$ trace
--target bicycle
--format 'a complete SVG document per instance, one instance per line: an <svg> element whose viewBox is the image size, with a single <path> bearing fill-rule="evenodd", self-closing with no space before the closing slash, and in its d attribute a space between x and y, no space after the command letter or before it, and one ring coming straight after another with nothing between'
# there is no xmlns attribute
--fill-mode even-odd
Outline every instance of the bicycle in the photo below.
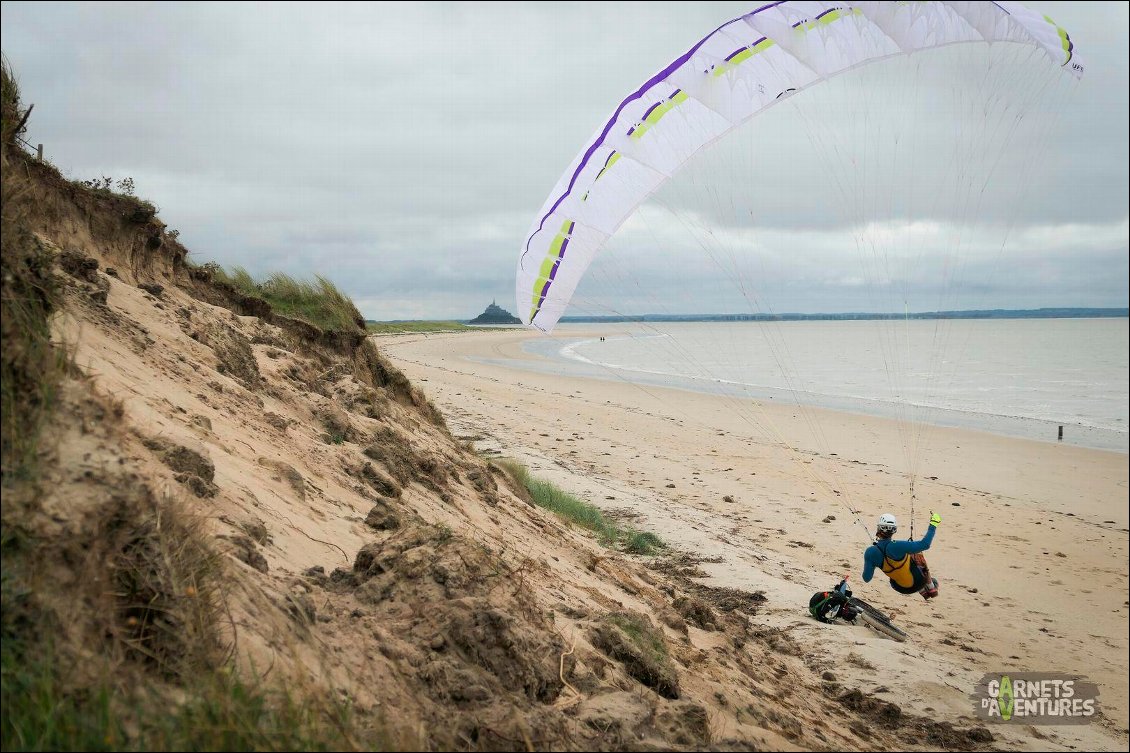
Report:
<svg viewBox="0 0 1130 753"><path fill-rule="evenodd" d="M880 610L853 595L847 585L847 576L832 590L815 594L810 601L810 613L817 619L824 622L831 622L835 619L842 619L854 624L857 620L887 637L899 642L906 642L910 636L900 628L893 624L891 617Z"/></svg>

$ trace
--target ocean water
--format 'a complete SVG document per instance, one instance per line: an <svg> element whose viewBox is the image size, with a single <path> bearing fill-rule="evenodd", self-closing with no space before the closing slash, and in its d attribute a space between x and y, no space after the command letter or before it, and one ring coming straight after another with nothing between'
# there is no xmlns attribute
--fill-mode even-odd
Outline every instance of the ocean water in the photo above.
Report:
<svg viewBox="0 0 1130 753"><path fill-rule="evenodd" d="M651 385L667 386L738 397L782 401L895 418L916 423L973 428L1001 434L1055 442L1061 425L1066 443L1127 453L1130 414L1128 359L1130 335L1126 318L1106 319L1060 319L654 323L562 325L551 335L526 341L525 350L551 359L544 370Z"/></svg>

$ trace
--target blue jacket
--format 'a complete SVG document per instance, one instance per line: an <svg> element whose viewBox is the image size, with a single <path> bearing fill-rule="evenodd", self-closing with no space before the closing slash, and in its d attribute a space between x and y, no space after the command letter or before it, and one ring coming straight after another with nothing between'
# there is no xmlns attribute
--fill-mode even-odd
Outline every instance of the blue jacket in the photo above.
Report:
<svg viewBox="0 0 1130 753"><path fill-rule="evenodd" d="M886 547L887 557L893 560L900 560L908 554L919 553L929 549L936 531L936 526L930 525L927 533L920 541L906 540L890 540ZM871 581L875 568L882 568L884 557L883 551L873 543L865 552L865 564L862 576L864 582Z"/></svg>

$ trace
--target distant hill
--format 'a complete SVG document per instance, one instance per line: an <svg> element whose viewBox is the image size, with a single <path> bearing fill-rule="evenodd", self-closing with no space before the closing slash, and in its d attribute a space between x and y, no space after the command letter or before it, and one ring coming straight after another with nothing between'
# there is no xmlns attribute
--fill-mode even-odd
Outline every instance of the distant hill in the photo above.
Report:
<svg viewBox="0 0 1130 753"><path fill-rule="evenodd" d="M467 323L472 325L493 324L521 324L521 320L511 314L497 305L494 300L481 314Z"/></svg>
<svg viewBox="0 0 1130 753"><path fill-rule="evenodd" d="M788 321L843 320L948 319L1015 319L1038 318L1108 318L1129 317L1130 308L1090 308L1066 307L1019 310L1002 309L982 310L920 312L905 314L856 312L846 313L820 313L812 314L798 313L768 314L689 314L685 315L655 314L609 316L568 316L560 318L562 323L586 323L591 322L608 323L642 321L651 322L707 322L730 321Z"/></svg>

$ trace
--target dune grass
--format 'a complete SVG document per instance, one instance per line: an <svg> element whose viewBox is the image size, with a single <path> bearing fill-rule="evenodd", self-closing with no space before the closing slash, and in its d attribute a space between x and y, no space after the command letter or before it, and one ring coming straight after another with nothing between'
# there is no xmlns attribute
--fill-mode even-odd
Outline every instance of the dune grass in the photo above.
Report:
<svg viewBox="0 0 1130 753"><path fill-rule="evenodd" d="M667 546L658 535L621 526L611 520L597 507L561 489L550 482L533 477L523 464L508 458L500 458L492 461L504 470L517 483L521 484L529 493L534 503L581 527L593 532L605 546L620 548L627 553L650 555Z"/></svg>
<svg viewBox="0 0 1130 753"><path fill-rule="evenodd" d="M526 478L526 487L537 504L597 534L602 541L613 542L619 538L620 530L616 525L607 519L597 507L557 487L549 482L531 477Z"/></svg>
<svg viewBox="0 0 1130 753"><path fill-rule="evenodd" d="M4 346L0 355L0 395L2 423L0 472L5 482L35 476L36 450L41 426L53 408L58 387L65 372L69 357L66 351L51 342L49 316L58 307L60 293L57 284L48 270L51 261L24 228L9 220L9 186L5 183L3 234L3 279L0 309Z"/></svg>
<svg viewBox="0 0 1130 753"><path fill-rule="evenodd" d="M21 135L26 127L20 107L20 90L18 82L10 68L6 56L0 62L0 107L2 114L0 120L0 138L5 146L13 144L16 137Z"/></svg>
<svg viewBox="0 0 1130 753"><path fill-rule="evenodd" d="M384 322L366 321L366 328L372 334L382 335L387 334L403 334L437 332L467 331L476 329L456 321L410 321Z"/></svg>
<svg viewBox="0 0 1130 753"><path fill-rule="evenodd" d="M0 323L4 345L0 352L0 393L2 425L0 429L0 476L5 484L35 475L37 459L36 454L40 428L55 403L56 391L68 365L68 354L51 341L50 317L60 304L61 292L52 272L54 259L35 239L28 220L31 188L23 173L6 163L2 185L2 233L0 237L0 258L2 265L0 289ZM19 152L14 141L24 127L25 110L20 107L18 86L5 59L2 63L2 130L4 156Z"/></svg>
<svg viewBox="0 0 1130 753"><path fill-rule="evenodd" d="M669 661L669 652L661 630L652 625L642 614L630 612L617 612L606 616L607 621L619 627L625 634L645 655L654 664L661 664Z"/></svg>
<svg viewBox="0 0 1130 753"><path fill-rule="evenodd" d="M380 736L361 730L349 705L328 695L324 702L298 696L284 689L264 690L261 684L221 672L173 692L145 681L128 690L108 683L78 692L69 687L57 662L50 661L50 653L23 658L5 645L3 652L4 703L1 724L4 750L170 751L183 750L264 750L268 751L384 749Z"/></svg>
<svg viewBox="0 0 1130 753"><path fill-rule="evenodd" d="M234 669L224 590L228 581L225 558L215 547L203 519L170 502L154 504L133 498L109 503L89 531L61 542L31 534L14 511L4 511L0 579L0 749L7 751L78 750L379 750L389 747L381 718L355 713L349 701L300 679L274 680ZM113 587L107 591L97 579L61 585L39 577L49 563L62 559L95 563ZM63 616L52 605L64 600L88 604L80 622L62 627ZM83 646L75 645L75 636L86 636Z"/></svg>
<svg viewBox="0 0 1130 753"><path fill-rule="evenodd" d="M666 547L666 545L660 537L653 533L649 532L644 532L628 529L624 534L624 547L625 551L635 554L651 554L658 550Z"/></svg>
<svg viewBox="0 0 1130 753"><path fill-rule="evenodd" d="M363 319L351 300L330 281L322 276L315 276L314 281L301 281L282 273L275 273L258 283L244 268L236 266L229 272L217 266L214 270L215 279L231 285L244 294L265 299L279 315L303 320L323 330L344 331L354 330L361 327Z"/></svg>

